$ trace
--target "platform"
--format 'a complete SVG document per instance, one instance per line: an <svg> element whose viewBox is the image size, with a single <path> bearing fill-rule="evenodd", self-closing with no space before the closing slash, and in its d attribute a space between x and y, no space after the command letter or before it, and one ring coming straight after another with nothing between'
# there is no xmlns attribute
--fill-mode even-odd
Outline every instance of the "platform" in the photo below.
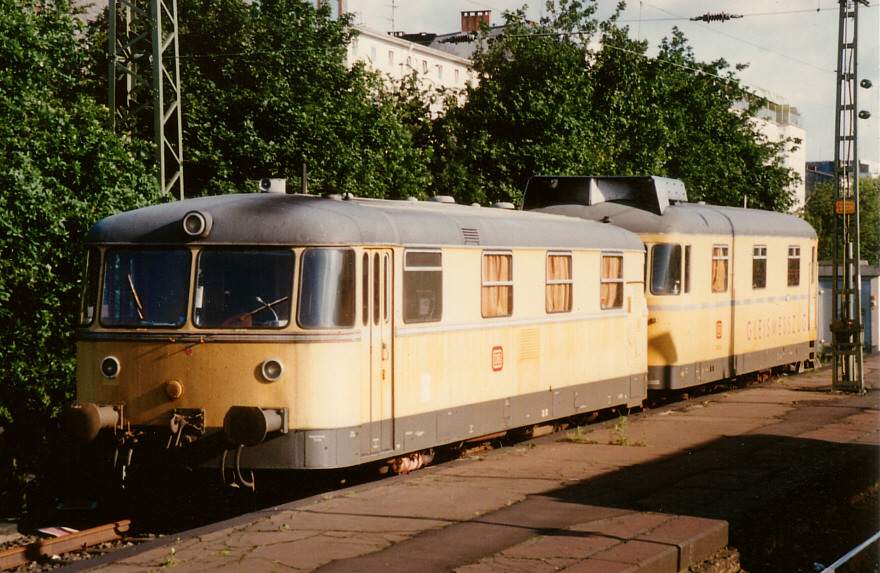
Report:
<svg viewBox="0 0 880 573"><path fill-rule="evenodd" d="M852 477L852 467L869 473L851 487L876 481L880 442L880 354L865 359L866 384L873 389L863 396L832 392L828 367L754 386L717 394L614 421L550 436L405 475L305 499L157 541L132 552L127 550L66 567L62 571L136 572L172 566L176 572L289 571L353 572L452 571L463 573L530 571L609 572L680 572L730 545L748 545L780 521L778 512L802 503L823 504L816 487Z"/></svg>

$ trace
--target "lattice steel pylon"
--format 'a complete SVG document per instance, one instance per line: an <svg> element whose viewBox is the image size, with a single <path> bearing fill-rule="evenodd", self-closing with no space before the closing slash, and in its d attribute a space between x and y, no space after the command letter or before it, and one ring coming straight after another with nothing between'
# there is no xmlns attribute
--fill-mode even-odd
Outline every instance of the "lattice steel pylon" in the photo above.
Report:
<svg viewBox="0 0 880 573"><path fill-rule="evenodd" d="M835 390L864 392L863 364L863 323L861 317L861 279L859 251L859 169L857 115L857 57L858 11L859 4L868 5L867 0L839 0L840 6L835 130L834 196L835 204L832 285L832 302L833 316L831 325L833 370L832 386Z"/></svg>
<svg viewBox="0 0 880 573"><path fill-rule="evenodd" d="M172 193L180 199L184 199L182 122L177 10L176 0L109 0L109 94L108 103L111 113L111 129L132 130L134 122L152 107L158 177L163 193Z"/></svg>

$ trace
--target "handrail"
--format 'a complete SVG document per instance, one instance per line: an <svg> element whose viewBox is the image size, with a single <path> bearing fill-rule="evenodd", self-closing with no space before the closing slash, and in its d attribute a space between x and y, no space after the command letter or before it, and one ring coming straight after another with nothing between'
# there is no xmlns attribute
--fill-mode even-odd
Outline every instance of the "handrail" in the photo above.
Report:
<svg viewBox="0 0 880 573"><path fill-rule="evenodd" d="M874 542L880 539L880 530L870 538L852 550L832 564L824 569L821 573L834 573L835 570Z"/></svg>

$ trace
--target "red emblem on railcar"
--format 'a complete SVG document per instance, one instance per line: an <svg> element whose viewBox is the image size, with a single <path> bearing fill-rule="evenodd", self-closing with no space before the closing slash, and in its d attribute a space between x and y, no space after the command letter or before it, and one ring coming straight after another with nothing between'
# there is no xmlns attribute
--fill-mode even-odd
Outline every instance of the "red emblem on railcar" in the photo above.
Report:
<svg viewBox="0 0 880 573"><path fill-rule="evenodd" d="M716 339L721 339L722 337L722 320L721 322L720 320L716 322Z"/></svg>
<svg viewBox="0 0 880 573"><path fill-rule="evenodd" d="M501 346L497 346L492 349L492 369L496 372L502 370L503 366L503 349Z"/></svg>

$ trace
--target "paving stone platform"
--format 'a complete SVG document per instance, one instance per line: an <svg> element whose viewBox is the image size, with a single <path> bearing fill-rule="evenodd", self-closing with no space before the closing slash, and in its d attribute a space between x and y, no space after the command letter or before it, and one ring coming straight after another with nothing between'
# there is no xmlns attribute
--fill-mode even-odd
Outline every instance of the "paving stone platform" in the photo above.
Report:
<svg viewBox="0 0 880 573"><path fill-rule="evenodd" d="M604 424L591 425L580 431L553 435L436 467L291 503L157 541L130 553L125 551L61 569L113 573L170 569L175 572L290 571L350 572L453 571L460 573L565 571L570 573L681 572L746 535L745 526L759 528L763 509L782 497L795 497L848 464L879 458L880 444L880 354L865 359L866 384L872 389L864 396L831 392L831 372L827 367L759 385L713 395Z"/></svg>

